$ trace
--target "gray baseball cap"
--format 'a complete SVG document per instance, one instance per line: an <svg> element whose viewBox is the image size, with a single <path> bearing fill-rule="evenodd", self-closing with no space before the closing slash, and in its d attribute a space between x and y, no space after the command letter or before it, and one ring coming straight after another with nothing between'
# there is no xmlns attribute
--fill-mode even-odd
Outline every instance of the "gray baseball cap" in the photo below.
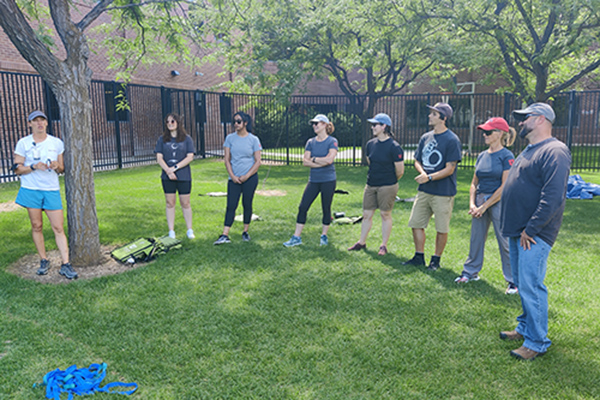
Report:
<svg viewBox="0 0 600 400"><path fill-rule="evenodd" d="M520 122L525 120L529 114L544 116L550 123L554 123L556 117L554 111L551 106L545 103L538 102L530 105L524 109L520 110L515 110L511 113L515 119Z"/></svg>
<svg viewBox="0 0 600 400"><path fill-rule="evenodd" d="M41 111L37 110L35 111L33 111L30 115L29 113L28 120L30 122L34 120L34 119L38 117L42 117L47 120L48 120L47 116Z"/></svg>
<svg viewBox="0 0 600 400"><path fill-rule="evenodd" d="M309 121L309 123L316 122L323 122L327 124L331 123L330 122L328 118L323 114L317 114L313 119Z"/></svg>
<svg viewBox="0 0 600 400"><path fill-rule="evenodd" d="M446 117L446 120L448 120L452 117L453 113L453 109L450 105L446 103L438 102L433 106L427 105L427 107L436 111L440 113Z"/></svg>
<svg viewBox="0 0 600 400"><path fill-rule="evenodd" d="M379 123L384 124L391 127L392 125L392 121L390 117L386 114L384 113L380 113L376 115L371 119L367 119L369 123Z"/></svg>

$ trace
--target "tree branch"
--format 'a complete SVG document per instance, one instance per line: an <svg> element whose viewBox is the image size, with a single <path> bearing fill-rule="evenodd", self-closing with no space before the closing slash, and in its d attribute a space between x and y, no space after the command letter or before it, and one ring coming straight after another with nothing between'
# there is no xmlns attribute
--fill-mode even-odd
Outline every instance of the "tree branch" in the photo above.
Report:
<svg viewBox="0 0 600 400"><path fill-rule="evenodd" d="M38 38L14 0L0 0L0 24L7 35L13 44L19 51L22 56L38 71L47 82L56 81L60 75L59 61L50 51Z"/></svg>
<svg viewBox="0 0 600 400"><path fill-rule="evenodd" d="M79 21L76 25L79 30L83 32L93 22L103 13L107 11L107 7L115 1L113 0L102 0L97 3L95 7Z"/></svg>

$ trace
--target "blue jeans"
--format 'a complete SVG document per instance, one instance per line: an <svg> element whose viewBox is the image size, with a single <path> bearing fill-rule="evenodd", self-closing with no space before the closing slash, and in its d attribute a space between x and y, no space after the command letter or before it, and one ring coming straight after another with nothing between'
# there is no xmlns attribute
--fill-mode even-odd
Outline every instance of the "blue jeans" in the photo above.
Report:
<svg viewBox="0 0 600 400"><path fill-rule="evenodd" d="M546 352L552 342L547 338L548 328L548 294L547 289L543 282L546 274L547 262L551 247L538 236L533 237L537 244L532 244L529 251L520 246L520 237L509 237L510 260L514 282L518 288L523 310L523 314L517 317L518 324L516 331L524 336L524 346L537 352Z"/></svg>

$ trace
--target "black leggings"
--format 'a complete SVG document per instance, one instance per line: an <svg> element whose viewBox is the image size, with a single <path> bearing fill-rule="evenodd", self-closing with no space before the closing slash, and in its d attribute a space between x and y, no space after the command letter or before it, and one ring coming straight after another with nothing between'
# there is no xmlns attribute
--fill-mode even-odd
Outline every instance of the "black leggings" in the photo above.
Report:
<svg viewBox="0 0 600 400"><path fill-rule="evenodd" d="M255 174L244 182L240 184L235 183L231 180L228 181L227 202L227 206L224 225L227 227L231 227L234 221L235 215L239 202L240 197L243 193L242 203L243 207L243 224L249 224L251 220L253 198L259 181L258 174Z"/></svg>
<svg viewBox="0 0 600 400"><path fill-rule="evenodd" d="M332 181L320 183L314 183L309 181L305 189L299 208L297 219L297 224L306 224L307 214L309 209L319 193L321 193L321 203L323 215L322 221L323 225L330 225L332 220L331 217L331 206L336 186L336 180Z"/></svg>

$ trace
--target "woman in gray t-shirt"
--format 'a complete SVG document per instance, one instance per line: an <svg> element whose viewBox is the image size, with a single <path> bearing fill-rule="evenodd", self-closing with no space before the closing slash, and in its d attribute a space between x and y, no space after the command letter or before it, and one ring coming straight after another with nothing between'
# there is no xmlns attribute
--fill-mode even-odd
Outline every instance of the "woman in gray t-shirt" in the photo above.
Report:
<svg viewBox="0 0 600 400"><path fill-rule="evenodd" d="M510 263L508 240L502 236L500 216L501 210L501 193L510 168L514 161L514 154L504 146L511 146L516 137L516 133L503 118L492 118L476 128L483 131L485 143L489 146L487 150L479 154L476 162L475 171L470 189L470 207L468 213L472 216L470 248L468 257L465 262L462 274L455 279L455 283L466 283L472 280L479 280L479 273L482 269L484 257L484 248L490 223L493 224L499 247L504 277L508 284L506 294L516 294L518 290L513 281Z"/></svg>
<svg viewBox="0 0 600 400"><path fill-rule="evenodd" d="M320 192L323 215L323 227L319 245L328 245L328 230L331 223L331 206L336 185L336 175L333 163L338 152L338 140L330 136L335 128L326 115L320 114L308 122L312 125L316 137L307 140L303 161L303 165L311 168L310 172L309 181L305 189L299 208L295 232L289 241L285 242L283 246L290 247L302 244L301 234L306 221L308 210Z"/></svg>

